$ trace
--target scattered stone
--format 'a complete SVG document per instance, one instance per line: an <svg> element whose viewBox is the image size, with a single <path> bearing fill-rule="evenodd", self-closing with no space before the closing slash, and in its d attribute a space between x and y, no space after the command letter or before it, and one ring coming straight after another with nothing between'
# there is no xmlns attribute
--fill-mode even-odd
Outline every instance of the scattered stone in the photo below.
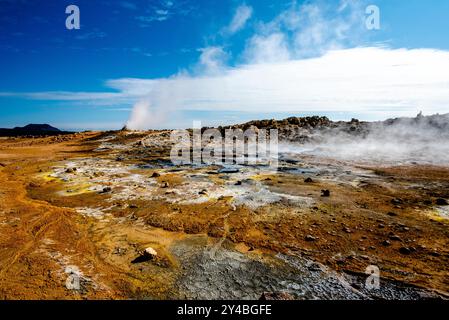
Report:
<svg viewBox="0 0 449 320"><path fill-rule="evenodd" d="M294 300L293 296L290 294L286 292L264 292L259 299L260 300Z"/></svg>
<svg viewBox="0 0 449 320"><path fill-rule="evenodd" d="M317 239L317 238L311 235L307 235L305 238L306 241L311 242L316 241Z"/></svg>
<svg viewBox="0 0 449 320"><path fill-rule="evenodd" d="M122 256L123 255L125 254L127 250L125 249L127 248L124 248L116 247L113 252L113 254Z"/></svg>
<svg viewBox="0 0 449 320"><path fill-rule="evenodd" d="M399 250L400 253L406 255L407 255L411 254L412 250L410 248L406 247L401 247Z"/></svg>
<svg viewBox="0 0 449 320"><path fill-rule="evenodd" d="M390 246L391 245L390 241L386 240L385 239L382 243L383 246Z"/></svg>
<svg viewBox="0 0 449 320"><path fill-rule="evenodd" d="M430 255L435 257L439 257L442 255L440 253L434 250L435 251L431 251L430 254Z"/></svg>
<svg viewBox="0 0 449 320"><path fill-rule="evenodd" d="M169 183L167 182L163 182L161 186L161 188L168 188L169 187Z"/></svg>
<svg viewBox="0 0 449 320"><path fill-rule="evenodd" d="M150 176L153 178L156 178L161 176L160 173L156 172L152 172L154 173Z"/></svg>
<svg viewBox="0 0 449 320"><path fill-rule="evenodd" d="M395 241L402 241L402 239L397 235L393 235L395 234L391 235L390 235L389 239Z"/></svg>
<svg viewBox="0 0 449 320"><path fill-rule="evenodd" d="M398 215L394 212L388 212L387 215L393 217L397 216Z"/></svg>
<svg viewBox="0 0 449 320"><path fill-rule="evenodd" d="M436 201L436 204L440 206L445 206L449 205L449 203L447 202L448 201L442 198L438 198Z"/></svg>
<svg viewBox="0 0 449 320"><path fill-rule="evenodd" d="M347 233L352 233L351 229L347 228L349 227L345 227L344 226L343 231Z"/></svg>
<svg viewBox="0 0 449 320"><path fill-rule="evenodd" d="M330 197L330 191L328 190L321 190L321 196L324 197Z"/></svg>
<svg viewBox="0 0 449 320"><path fill-rule="evenodd" d="M304 182L307 183L313 183L313 180L309 177L305 179Z"/></svg>
<svg viewBox="0 0 449 320"><path fill-rule="evenodd" d="M139 263L148 261L153 260L157 258L157 251L150 247L147 247L141 254L141 255L133 260L132 263Z"/></svg>
<svg viewBox="0 0 449 320"><path fill-rule="evenodd" d="M112 188L110 187L104 187L101 193L108 193L112 191Z"/></svg>

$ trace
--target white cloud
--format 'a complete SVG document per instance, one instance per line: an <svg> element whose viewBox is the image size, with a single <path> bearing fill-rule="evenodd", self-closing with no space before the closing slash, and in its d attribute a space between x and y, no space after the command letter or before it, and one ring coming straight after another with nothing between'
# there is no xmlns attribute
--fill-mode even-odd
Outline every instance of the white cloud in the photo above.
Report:
<svg viewBox="0 0 449 320"><path fill-rule="evenodd" d="M229 25L224 29L225 33L233 34L243 29L248 20L250 19L253 13L253 8L244 4L238 7Z"/></svg>
<svg viewBox="0 0 449 320"><path fill-rule="evenodd" d="M256 35L251 38L247 45L244 55L246 61L250 63L269 63L285 61L290 60L291 56L284 33L273 33L268 36Z"/></svg>
<svg viewBox="0 0 449 320"><path fill-rule="evenodd" d="M449 104L449 74L444 70L449 70L449 52L427 49L411 50L368 47L332 51L321 57L311 59L291 60L283 62L245 65L238 68L228 69L219 76L185 76L155 80L145 99L147 108L152 112L151 118L145 118L140 111L131 117L128 125L133 128L140 129L151 127L154 123L152 120L159 110L187 110L259 112L354 112L364 114L377 114L378 118L395 115L414 115L419 109L426 113L447 112Z"/></svg>
<svg viewBox="0 0 449 320"><path fill-rule="evenodd" d="M223 68L220 73L208 75L202 73L196 76L182 74L167 78L153 79L137 79L127 78L111 80L105 84L114 92L53 92L21 93L2 92L0 96L17 96L29 99L65 101L75 103L111 106L120 106L131 105L138 102L127 124L132 128L140 129L158 126L178 111L194 110L266 113L275 112L299 113L304 112L348 112L362 114L370 114L372 118L383 119L390 116L412 116L421 110L426 114L439 112L446 113L449 109L449 67L449 52L430 49L394 49L371 47L331 51L320 57L309 59L299 59L273 63L248 64L233 68ZM206 64L211 62L203 56Z"/></svg>
<svg viewBox="0 0 449 320"><path fill-rule="evenodd" d="M228 54L220 47L213 47L209 47L203 48L199 50L201 53L197 67L197 71L206 74L216 74L224 70L226 62L228 58Z"/></svg>

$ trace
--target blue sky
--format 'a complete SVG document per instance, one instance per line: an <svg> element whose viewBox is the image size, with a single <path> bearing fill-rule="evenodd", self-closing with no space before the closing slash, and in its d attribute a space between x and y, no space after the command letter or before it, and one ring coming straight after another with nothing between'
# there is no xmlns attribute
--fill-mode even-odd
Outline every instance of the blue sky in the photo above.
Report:
<svg viewBox="0 0 449 320"><path fill-rule="evenodd" d="M397 115L409 115L419 110L444 112L446 99L439 90L448 88L448 81L432 61L446 65L449 48L449 18L449 0L312 1L224 0L160 0L116 1L60 0L56 1L0 0L0 128L44 122L66 129L101 129L118 128L128 122L137 127L184 127L193 119L202 120L206 124L231 123L257 118L318 114L327 115L335 119L357 117L367 119L379 119ZM417 75L425 68L435 68L436 75L426 74L424 86L429 97L419 95L407 101L407 91L403 91L404 97L383 101L354 98L354 106L326 87L339 82L339 78L328 75L315 83L324 87L307 89L314 78L341 61L350 61L349 56L368 61L386 55L379 66L392 65L392 61L409 61L413 68L405 69L403 78L410 91L416 83L409 83L407 74ZM364 9L372 3L380 8L381 30L367 30L364 26ZM81 30L67 30L65 9L71 3L81 8ZM343 76L348 68L352 78L346 80L349 86L359 75L355 74L361 64L338 70ZM280 75L275 84L269 81L260 82L260 74L272 78ZM394 70L394 86L403 87L400 75ZM304 98L303 91L315 92L315 97ZM287 71L293 68L304 77L296 77ZM321 61L331 51L342 51ZM258 89L263 90L263 101L258 100ZM356 87L360 96L367 88ZM365 46L372 50L355 50ZM413 49L432 49L425 52ZM389 75L390 68L382 74ZM226 86L225 95L220 92Z"/></svg>

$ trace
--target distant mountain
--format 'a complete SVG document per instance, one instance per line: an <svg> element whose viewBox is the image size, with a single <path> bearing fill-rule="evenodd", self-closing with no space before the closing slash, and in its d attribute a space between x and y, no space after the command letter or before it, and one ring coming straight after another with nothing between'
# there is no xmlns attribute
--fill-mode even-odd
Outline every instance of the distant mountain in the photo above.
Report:
<svg viewBox="0 0 449 320"><path fill-rule="evenodd" d="M29 124L23 127L16 127L12 130L31 131L43 131L60 132L60 130L47 124Z"/></svg>
<svg viewBox="0 0 449 320"><path fill-rule="evenodd" d="M66 134L70 132L62 131L48 124L29 124L23 127L16 127L12 129L0 128L0 136L40 136L51 135Z"/></svg>

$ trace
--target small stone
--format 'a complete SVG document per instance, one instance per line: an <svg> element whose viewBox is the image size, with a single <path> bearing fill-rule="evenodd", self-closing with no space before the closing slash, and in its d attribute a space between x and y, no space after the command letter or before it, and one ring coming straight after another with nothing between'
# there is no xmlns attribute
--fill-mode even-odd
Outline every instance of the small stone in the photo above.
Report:
<svg viewBox="0 0 449 320"><path fill-rule="evenodd" d="M436 204L440 206L445 206L449 205L449 203L447 202L448 201L442 198L440 198L436 200Z"/></svg>
<svg viewBox="0 0 449 320"><path fill-rule="evenodd" d="M202 195L207 195L207 190L204 189L200 191L199 194Z"/></svg>
<svg viewBox="0 0 449 320"><path fill-rule="evenodd" d="M160 177L160 173L156 172L152 172L154 173L150 176L153 178Z"/></svg>
<svg viewBox="0 0 449 320"><path fill-rule="evenodd" d="M348 227L344 227L343 230L344 232L348 233L352 233L352 232Z"/></svg>
<svg viewBox="0 0 449 320"><path fill-rule="evenodd" d="M102 193L107 193L112 191L112 188L110 187L105 187L104 189L103 187Z"/></svg>
<svg viewBox="0 0 449 320"><path fill-rule="evenodd" d="M390 241L386 240L385 239L382 243L383 246L390 246L391 245Z"/></svg>
<svg viewBox="0 0 449 320"><path fill-rule="evenodd" d="M136 258L130 263L139 263L148 261L153 260L157 258L157 251L150 247L148 247Z"/></svg>
<svg viewBox="0 0 449 320"><path fill-rule="evenodd" d="M138 207L138 206L134 204L130 204L129 207L131 209L137 209Z"/></svg>
<svg viewBox="0 0 449 320"><path fill-rule="evenodd" d="M156 256L157 258L157 252L151 247L149 247L144 250L143 255L151 259L155 258Z"/></svg>
<svg viewBox="0 0 449 320"><path fill-rule="evenodd" d="M400 253L405 255L409 255L412 252L410 248L406 247L401 247L399 250Z"/></svg>
<svg viewBox="0 0 449 320"><path fill-rule="evenodd" d="M324 197L330 197L330 191L328 190L321 190L321 196Z"/></svg>
<svg viewBox="0 0 449 320"><path fill-rule="evenodd" d="M442 255L440 253L436 251L432 251L431 253L430 251L430 255L435 257L439 257Z"/></svg>
<svg viewBox="0 0 449 320"><path fill-rule="evenodd" d="M313 183L313 180L309 177L305 179L304 182L307 183Z"/></svg>
<svg viewBox="0 0 449 320"><path fill-rule="evenodd" d="M167 182L163 182L161 186L161 188L168 188L169 187L169 183Z"/></svg>
<svg viewBox="0 0 449 320"><path fill-rule="evenodd" d="M393 217L397 216L398 215L394 212L388 212L387 215Z"/></svg>
<svg viewBox="0 0 449 320"><path fill-rule="evenodd" d="M315 241L318 239L316 238L311 235L307 235L305 238L305 240L309 242Z"/></svg>
<svg viewBox="0 0 449 320"><path fill-rule="evenodd" d="M235 185L238 186L242 185L242 180L241 182L240 180L236 182Z"/></svg>
<svg viewBox="0 0 449 320"><path fill-rule="evenodd" d="M395 241L402 241L402 239L397 235L393 235L395 234L391 235L390 235L389 239Z"/></svg>

